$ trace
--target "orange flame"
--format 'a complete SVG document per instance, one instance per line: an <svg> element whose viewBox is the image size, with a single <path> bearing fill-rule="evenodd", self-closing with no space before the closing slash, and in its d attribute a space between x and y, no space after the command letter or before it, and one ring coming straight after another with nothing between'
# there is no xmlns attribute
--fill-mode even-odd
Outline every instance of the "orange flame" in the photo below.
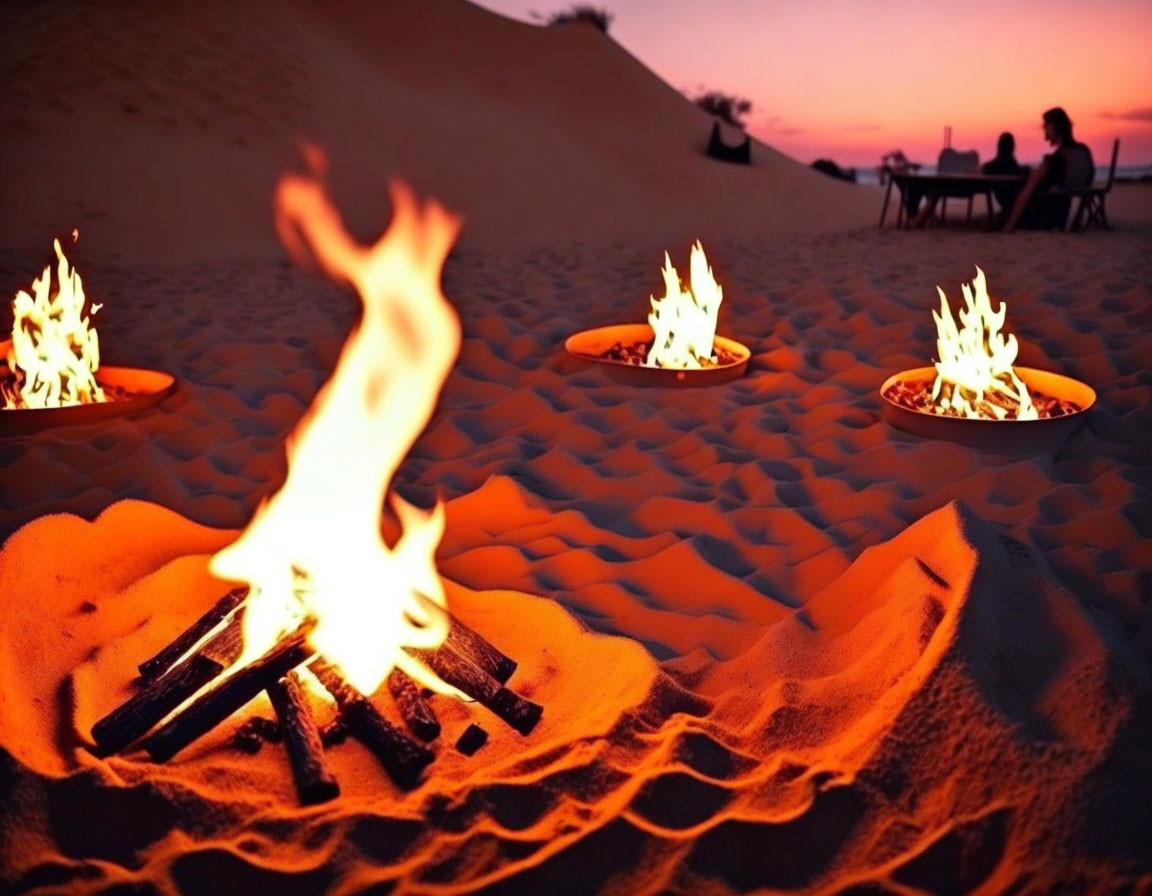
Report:
<svg viewBox="0 0 1152 896"><path fill-rule="evenodd" d="M32 292L18 291L13 302L14 319L11 344L6 360L15 377L15 383L8 385L0 381L4 408L52 408L105 401L105 393L94 378L99 366L99 346L97 334L84 310L86 300L80 276L69 264L57 239L52 244L58 260L57 273L58 288L54 294L51 289L51 266L46 266L40 277L33 281ZM91 313L96 313L100 306L92 305Z"/></svg>
<svg viewBox="0 0 1152 896"><path fill-rule="evenodd" d="M343 669L350 682L367 695L374 692L395 664L432 688L448 689L401 648L438 646L447 634L446 616L431 605L444 606L445 596L432 558L443 529L442 507L424 513L393 496L391 502L404 530L393 550L381 537L380 516L388 486L401 461L430 418L441 387L459 351L460 323L438 286L442 267L459 228L459 220L433 201L419 203L407 187L397 182L389 187L395 214L387 231L374 246L361 246L350 238L316 177L289 175L280 182L275 201L278 230L291 251L302 256L307 245L326 272L355 286L363 302L363 318L345 345L336 368L289 440L289 475L282 489L260 508L241 538L213 558L210 569L221 577L246 581L252 586L244 622L245 661L265 651L307 615L319 620L311 639L313 646Z"/></svg>

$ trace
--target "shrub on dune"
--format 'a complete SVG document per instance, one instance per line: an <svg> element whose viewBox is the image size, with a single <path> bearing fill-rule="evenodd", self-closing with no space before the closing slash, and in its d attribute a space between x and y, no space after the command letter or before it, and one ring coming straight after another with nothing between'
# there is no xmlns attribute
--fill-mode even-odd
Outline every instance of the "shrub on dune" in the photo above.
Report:
<svg viewBox="0 0 1152 896"><path fill-rule="evenodd" d="M580 22L594 26L606 34L615 15L606 9L596 7L590 4L576 3L566 9L544 14L533 12L531 16L549 26L562 25L574 22Z"/></svg>
<svg viewBox="0 0 1152 896"><path fill-rule="evenodd" d="M715 90L709 90L701 93L692 98L696 105L729 124L740 128L744 128L743 116L750 112L753 104L749 99Z"/></svg>

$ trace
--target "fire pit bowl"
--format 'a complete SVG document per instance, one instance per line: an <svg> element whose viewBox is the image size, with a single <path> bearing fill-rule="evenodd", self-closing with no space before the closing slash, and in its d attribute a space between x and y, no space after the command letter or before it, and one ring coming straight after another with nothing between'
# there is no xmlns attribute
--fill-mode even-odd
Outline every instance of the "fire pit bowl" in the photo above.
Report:
<svg viewBox="0 0 1152 896"><path fill-rule="evenodd" d="M953 417L909 409L887 397L886 392L897 382L908 384L926 384L930 389L937 372L932 366L903 371L888 378L880 389L885 419L895 427L925 438L950 441L975 447L999 450L1032 450L1041 449L1061 442L1082 425L1096 399L1095 390L1080 381L1047 371L1015 366L1014 371L1029 389L1056 398L1075 403L1082 410L1060 416L1029 420L997 420Z"/></svg>
<svg viewBox="0 0 1152 896"><path fill-rule="evenodd" d="M605 372L617 381L631 385L671 387L701 387L721 384L740 378L745 373L751 354L747 347L735 341L718 335L714 337L714 344L735 356L736 360L708 368L688 369L648 367L604 357L603 353L617 344L651 343L654 339L653 329L647 322L607 326L575 333L565 341L565 348L569 354L581 360L604 365Z"/></svg>
<svg viewBox="0 0 1152 896"><path fill-rule="evenodd" d="M14 435L38 432L56 427L89 423L131 414L154 405L173 389L175 382L173 375L148 369L102 366L95 376L100 385L115 392L123 391L128 396L117 400L54 408L30 409L0 409L0 435ZM0 372L7 373L7 365L2 359L7 353L11 343L0 341Z"/></svg>

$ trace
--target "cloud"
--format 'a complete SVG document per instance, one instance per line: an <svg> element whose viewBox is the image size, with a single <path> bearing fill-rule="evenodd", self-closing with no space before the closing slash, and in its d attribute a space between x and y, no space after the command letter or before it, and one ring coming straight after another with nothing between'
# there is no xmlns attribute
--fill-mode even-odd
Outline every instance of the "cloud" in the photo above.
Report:
<svg viewBox="0 0 1152 896"><path fill-rule="evenodd" d="M1152 107L1143 107L1119 111L1113 111L1109 110L1101 113L1101 117L1106 119L1152 123Z"/></svg>
<svg viewBox="0 0 1152 896"><path fill-rule="evenodd" d="M753 114L751 125L757 129L769 132L776 136L793 136L806 133L808 129L795 126L786 126L781 115L765 113L760 115Z"/></svg>
<svg viewBox="0 0 1152 896"><path fill-rule="evenodd" d="M882 130L882 125L875 123L864 123L866 124L851 125L846 128L846 130L854 132L872 132Z"/></svg>

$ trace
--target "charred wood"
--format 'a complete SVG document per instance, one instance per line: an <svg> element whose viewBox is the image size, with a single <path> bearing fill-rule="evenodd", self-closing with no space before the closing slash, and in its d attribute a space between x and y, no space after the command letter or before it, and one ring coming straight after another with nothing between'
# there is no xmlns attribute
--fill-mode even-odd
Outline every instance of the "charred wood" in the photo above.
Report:
<svg viewBox="0 0 1152 896"><path fill-rule="evenodd" d="M429 701L422 695L418 686L405 672L398 668L394 668L387 678L388 689L408 729L422 740L429 741L438 737L441 731L441 726Z"/></svg>
<svg viewBox="0 0 1152 896"><path fill-rule="evenodd" d="M341 744L346 741L349 734L347 726L343 719L338 714L335 718L320 728L320 733L322 744L326 747Z"/></svg>
<svg viewBox="0 0 1152 896"><path fill-rule="evenodd" d="M229 592L174 640L151 658L139 664L138 668L141 676L147 681L155 678L171 667L193 648L247 598L248 592L247 586L242 586Z"/></svg>
<svg viewBox="0 0 1152 896"><path fill-rule="evenodd" d="M414 786L425 768L434 758L433 753L403 733L400 729L384 718L368 699L344 679L335 665L319 656L308 665L310 669L335 699L341 711L341 718L350 733L373 753L395 783L406 788Z"/></svg>
<svg viewBox="0 0 1152 896"><path fill-rule="evenodd" d="M316 623L310 620L262 656L237 671L217 686L201 695L191 704L145 739L143 746L155 762L163 762L222 722L286 673L312 656L314 652L307 642L307 636Z"/></svg>
<svg viewBox="0 0 1152 896"><path fill-rule="evenodd" d="M146 734L149 730L215 678L242 653L241 611L197 652L149 683L129 699L93 725L92 733L97 755L104 756L119 752Z"/></svg>
<svg viewBox="0 0 1152 896"><path fill-rule="evenodd" d="M259 752L265 742L280 742L282 738L280 726L276 721L259 716L255 716L245 721L236 732L233 739L233 745L242 751L251 754L255 754Z"/></svg>
<svg viewBox="0 0 1152 896"><path fill-rule="evenodd" d="M445 644L457 653L473 662L501 684L506 683L517 667L517 663L500 651L478 633L450 613L448 614L450 625Z"/></svg>
<svg viewBox="0 0 1152 896"><path fill-rule="evenodd" d="M532 731L542 715L543 707L514 693L470 660L462 656L446 645L433 649L405 648L409 653L423 662L444 681L480 703L520 733L525 735Z"/></svg>
<svg viewBox="0 0 1152 896"><path fill-rule="evenodd" d="M458 751L466 755L472 755L480 749L488 740L488 733L482 728L475 724L470 724L458 739L455 746Z"/></svg>
<svg viewBox="0 0 1152 896"><path fill-rule="evenodd" d="M340 794L339 784L325 765L321 739L305 693L295 672L289 671L268 688L268 693L279 721L301 805L313 805L331 800Z"/></svg>

